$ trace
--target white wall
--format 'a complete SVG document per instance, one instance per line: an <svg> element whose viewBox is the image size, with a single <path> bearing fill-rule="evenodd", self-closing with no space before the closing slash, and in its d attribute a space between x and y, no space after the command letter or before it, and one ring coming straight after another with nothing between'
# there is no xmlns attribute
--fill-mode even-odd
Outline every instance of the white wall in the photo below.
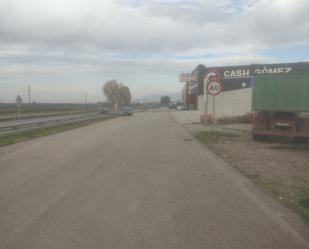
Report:
<svg viewBox="0 0 309 249"><path fill-rule="evenodd" d="M206 113L205 112L205 108L204 97L205 96L202 95L198 96L197 103L197 108L198 112L200 112L202 114Z"/></svg>
<svg viewBox="0 0 309 249"><path fill-rule="evenodd" d="M215 115L218 119L218 117L230 116L243 115L251 111L252 92L252 88L247 88L243 89L235 90L220 93L219 95L215 97ZM200 113L205 113L204 96L198 96L198 109ZM211 114L213 113L213 97L208 95L208 101L207 105L208 113Z"/></svg>

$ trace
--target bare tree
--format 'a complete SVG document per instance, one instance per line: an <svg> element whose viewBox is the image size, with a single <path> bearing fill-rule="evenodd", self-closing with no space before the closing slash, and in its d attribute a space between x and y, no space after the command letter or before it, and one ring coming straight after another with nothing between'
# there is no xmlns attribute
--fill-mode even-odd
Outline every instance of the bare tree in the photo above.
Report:
<svg viewBox="0 0 309 249"><path fill-rule="evenodd" d="M128 105L130 103L131 99L131 95L130 90L127 86L123 85L121 85L119 86L120 98L120 104L124 105Z"/></svg>
<svg viewBox="0 0 309 249"><path fill-rule="evenodd" d="M110 80L105 83L103 87L103 92L107 100L107 102L113 105L114 110L116 110L118 109L119 95L119 85L116 80Z"/></svg>
<svg viewBox="0 0 309 249"><path fill-rule="evenodd" d="M109 104L113 105L114 110L117 110L118 108L118 104L127 105L131 100L131 96L130 91L128 87L119 83L115 80L110 80L105 83L103 87L103 92Z"/></svg>

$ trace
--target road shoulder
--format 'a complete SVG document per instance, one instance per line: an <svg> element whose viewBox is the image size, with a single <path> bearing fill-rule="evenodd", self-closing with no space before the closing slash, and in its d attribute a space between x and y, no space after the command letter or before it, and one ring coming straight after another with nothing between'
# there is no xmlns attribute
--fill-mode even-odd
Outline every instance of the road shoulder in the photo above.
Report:
<svg viewBox="0 0 309 249"><path fill-rule="evenodd" d="M203 125L197 122L196 114L193 114L190 123L190 114L186 113L184 118L180 112L171 112L169 116L193 137L210 157L219 162L217 166L222 167L222 171L234 180L256 203L259 206L279 223L288 229L295 228L299 232L303 234L305 238L309 238L309 229L306 208L300 206L301 199L307 196L308 190L309 174L308 170L309 158L308 147L301 145L297 146L293 145L294 150L287 152L292 145L279 143L261 143L253 142L250 136L250 125L230 125L214 127ZM300 154L303 157L297 161L293 158L299 158ZM282 160L284 165L281 168Z"/></svg>

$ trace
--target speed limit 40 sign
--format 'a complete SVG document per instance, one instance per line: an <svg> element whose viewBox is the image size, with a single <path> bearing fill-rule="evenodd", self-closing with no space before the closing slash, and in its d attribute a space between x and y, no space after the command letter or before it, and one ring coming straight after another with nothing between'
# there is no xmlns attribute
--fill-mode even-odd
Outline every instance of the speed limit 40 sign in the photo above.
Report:
<svg viewBox="0 0 309 249"><path fill-rule="evenodd" d="M217 81L210 81L212 82L208 82L207 87L207 93L210 95L215 96L219 94L220 94L220 93L223 89L223 87L221 83Z"/></svg>

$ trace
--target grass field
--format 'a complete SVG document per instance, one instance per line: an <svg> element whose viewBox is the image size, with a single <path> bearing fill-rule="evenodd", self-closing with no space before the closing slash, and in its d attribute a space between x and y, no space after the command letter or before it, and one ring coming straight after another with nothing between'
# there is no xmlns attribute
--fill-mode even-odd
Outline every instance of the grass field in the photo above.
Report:
<svg viewBox="0 0 309 249"><path fill-rule="evenodd" d="M98 107L97 104L86 104L88 105L80 104L27 104L23 104L21 110L21 118L29 118L42 117L60 115L80 113L87 112L92 112L97 111ZM8 104L0 103L0 121L12 120L17 118L17 109L16 104L10 103Z"/></svg>
<svg viewBox="0 0 309 249"><path fill-rule="evenodd" d="M86 113L90 111L88 110L75 110L77 111L71 110L66 110L68 111L62 110L64 111L54 111L36 112L31 112L21 113L21 119L34 118L43 117L56 116L73 114ZM8 113L6 114L0 114L0 122L3 121L5 121L17 119L17 113Z"/></svg>
<svg viewBox="0 0 309 249"><path fill-rule="evenodd" d="M238 134L234 134L230 132L214 131L200 131L195 133L194 132L194 136L201 142L205 144L210 143L212 143L218 141L222 141L222 140L226 141L230 141L232 138L239 137L239 135Z"/></svg>

